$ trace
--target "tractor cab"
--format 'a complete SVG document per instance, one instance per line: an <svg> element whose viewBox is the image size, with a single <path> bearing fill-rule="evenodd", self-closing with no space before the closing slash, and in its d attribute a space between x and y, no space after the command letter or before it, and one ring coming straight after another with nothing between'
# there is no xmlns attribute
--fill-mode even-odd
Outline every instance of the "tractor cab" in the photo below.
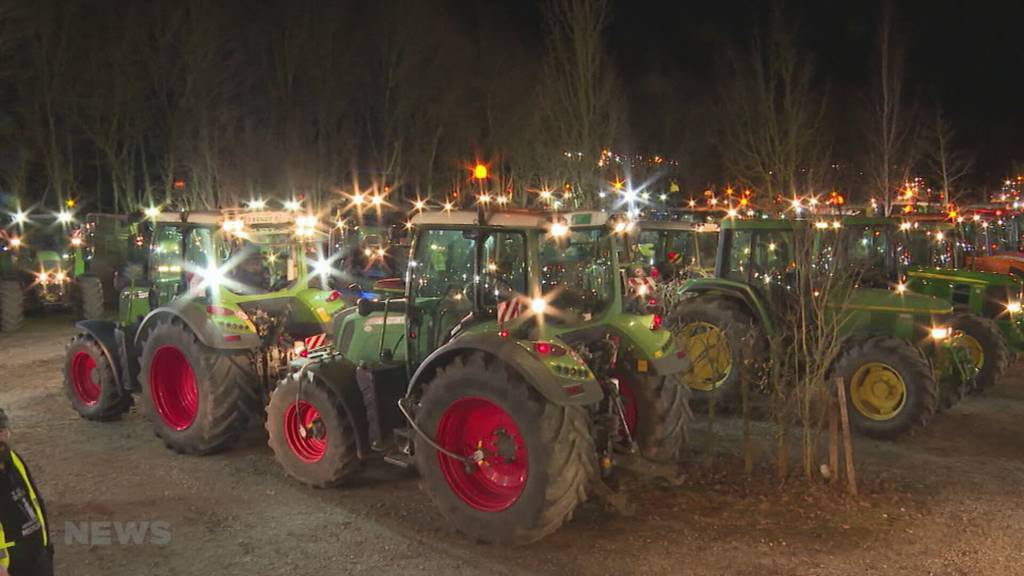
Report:
<svg viewBox="0 0 1024 576"><path fill-rule="evenodd" d="M635 248L631 260L650 267L650 275L666 281L683 280L694 277L706 277L713 274L718 245L719 229L717 223L705 222L656 221L641 221L637 223L638 231L634 232Z"/></svg>

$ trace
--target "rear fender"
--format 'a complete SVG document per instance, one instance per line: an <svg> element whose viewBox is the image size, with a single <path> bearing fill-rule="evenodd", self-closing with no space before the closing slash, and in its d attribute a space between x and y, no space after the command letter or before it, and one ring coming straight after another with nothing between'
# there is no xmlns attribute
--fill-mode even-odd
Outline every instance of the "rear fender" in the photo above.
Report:
<svg viewBox="0 0 1024 576"><path fill-rule="evenodd" d="M195 305L173 306L159 307L147 314L141 323L134 339L135 348L141 348L144 335L161 321L175 318L181 320L195 334L202 344L211 348L226 350L247 350L260 348L262 344L258 335L254 333L229 335L233 339L226 339L226 334L215 324L210 322L206 313L202 306Z"/></svg>
<svg viewBox="0 0 1024 576"><path fill-rule="evenodd" d="M704 295L717 295L737 301L743 305L754 318L763 328L766 335L770 336L775 332L774 324L761 299L757 296L752 287L744 283L718 278L705 278L687 281L681 289L681 294Z"/></svg>
<svg viewBox="0 0 1024 576"><path fill-rule="evenodd" d="M439 348L429 355L418 367L410 380L406 396L417 396L423 385L430 381L440 367L445 366L458 356L475 352L483 352L500 360L511 369L519 374L534 388L548 400L557 405L586 405L599 402L604 398L604 393L599 383L593 379L583 380L562 378L552 373L534 356L514 340L501 337L497 334L481 333L458 338Z"/></svg>
<svg viewBox="0 0 1024 576"><path fill-rule="evenodd" d="M130 388L124 380L132 377L124 371L127 363L124 332L118 327L116 323L104 320L84 320L76 323L79 332L87 335L97 342L105 358L111 366L116 386L123 391Z"/></svg>

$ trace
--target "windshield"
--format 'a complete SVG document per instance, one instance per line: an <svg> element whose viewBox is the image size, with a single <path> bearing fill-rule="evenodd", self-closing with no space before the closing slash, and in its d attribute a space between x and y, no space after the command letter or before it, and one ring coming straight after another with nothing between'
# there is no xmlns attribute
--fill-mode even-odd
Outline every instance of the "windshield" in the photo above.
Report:
<svg viewBox="0 0 1024 576"><path fill-rule="evenodd" d="M953 267L954 263L955 238L952 230L947 230L922 227L906 231L904 245L900 253L904 265L940 267Z"/></svg>
<svg viewBox="0 0 1024 576"><path fill-rule="evenodd" d="M541 244L541 286L543 294L551 306L560 311L571 311L587 316L602 312L612 303L615 296L615 279L617 273L612 256L612 241L603 228L573 229L563 238L546 237Z"/></svg>
<svg viewBox="0 0 1024 576"><path fill-rule="evenodd" d="M283 230L279 227L270 228L257 226L246 229L244 234L232 234L219 229L202 227L189 230L185 245L186 250L185 259L190 267L201 270L216 266L222 267L226 278L225 287L235 293L244 295L264 293L286 289L297 281L304 266L299 267L303 259L316 259L316 244L311 242L304 245L296 244L292 229Z"/></svg>

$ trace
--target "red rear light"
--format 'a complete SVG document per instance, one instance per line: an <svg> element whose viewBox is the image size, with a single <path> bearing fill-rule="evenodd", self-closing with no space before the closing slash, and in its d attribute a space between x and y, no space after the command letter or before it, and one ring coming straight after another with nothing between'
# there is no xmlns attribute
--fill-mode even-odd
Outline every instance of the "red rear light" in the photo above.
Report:
<svg viewBox="0 0 1024 576"><path fill-rule="evenodd" d="M333 302L339 299L342 295L339 291L335 290L334 290L325 298L326 302Z"/></svg>
<svg viewBox="0 0 1024 576"><path fill-rule="evenodd" d="M500 330L498 334L499 334L499 337L504 338L508 338L509 334L509 331L507 330Z"/></svg>
<svg viewBox="0 0 1024 576"><path fill-rule="evenodd" d="M211 306L207 306L207 313L214 315L223 316L233 316L236 314L232 309L221 306L209 305Z"/></svg>
<svg viewBox="0 0 1024 576"><path fill-rule="evenodd" d="M661 314L653 314L650 330L655 331L661 328L663 321Z"/></svg>
<svg viewBox="0 0 1024 576"><path fill-rule="evenodd" d="M552 344L548 342L534 342L534 351L541 356L545 356L549 355L554 356L561 356L565 354L566 350L560 346Z"/></svg>
<svg viewBox="0 0 1024 576"><path fill-rule="evenodd" d="M650 272L650 276L653 278L657 278L661 275L659 271L656 267L652 266Z"/></svg>

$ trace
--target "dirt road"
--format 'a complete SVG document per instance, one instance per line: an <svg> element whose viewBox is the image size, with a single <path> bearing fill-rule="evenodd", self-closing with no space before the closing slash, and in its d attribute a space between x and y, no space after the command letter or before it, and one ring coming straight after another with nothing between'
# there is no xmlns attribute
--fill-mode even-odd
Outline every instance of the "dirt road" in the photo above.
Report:
<svg viewBox="0 0 1024 576"><path fill-rule="evenodd" d="M915 438L895 444L857 440L857 456L867 495L856 503L800 486L777 490L765 474L762 486L738 486L728 478L700 473L700 452L695 450L691 483L677 489L626 479L638 514L625 518L591 502L560 533L525 549L478 545L450 532L418 487L415 474L380 464L370 465L356 483L337 490L308 489L284 477L257 431L227 454L201 458L174 455L155 439L147 423L134 411L118 422L100 424L83 421L70 408L61 388L63 347L72 332L68 319L32 321L18 334L0 336L0 402L11 414L17 448L30 463L48 501L57 550L58 574L79 576L134 574L162 575L337 574L560 574L725 574L761 576L800 574L1024 574L1024 364L1013 367L1008 378L987 397L967 399Z"/></svg>

